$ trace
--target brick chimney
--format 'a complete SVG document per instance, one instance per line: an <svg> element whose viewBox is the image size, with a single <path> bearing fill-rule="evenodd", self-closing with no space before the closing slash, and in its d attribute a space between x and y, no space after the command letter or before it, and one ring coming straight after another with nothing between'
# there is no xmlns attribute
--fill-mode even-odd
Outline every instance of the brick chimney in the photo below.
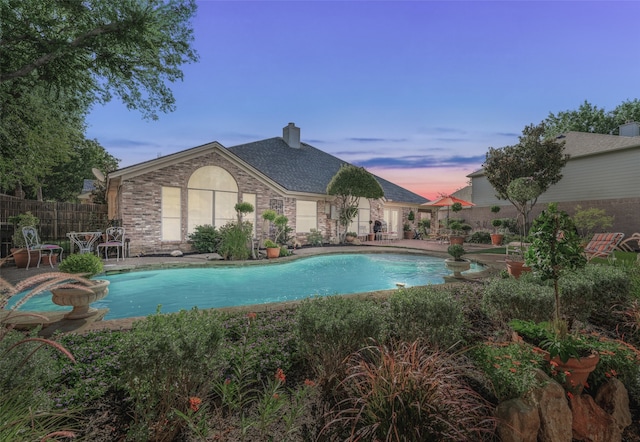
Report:
<svg viewBox="0 0 640 442"><path fill-rule="evenodd" d="M283 138L289 147L299 149L300 147L300 128L296 127L294 123L290 122L287 126L283 128Z"/></svg>

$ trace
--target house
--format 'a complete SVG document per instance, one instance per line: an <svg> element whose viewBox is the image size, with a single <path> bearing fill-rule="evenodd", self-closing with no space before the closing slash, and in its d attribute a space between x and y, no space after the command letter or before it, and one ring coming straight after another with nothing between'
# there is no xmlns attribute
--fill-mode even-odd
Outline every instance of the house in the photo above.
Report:
<svg viewBox="0 0 640 442"><path fill-rule="evenodd" d="M336 237L337 213L332 197L326 194L326 187L344 161L301 141L299 128L290 122L283 130L282 136L226 148L216 141L118 170L108 174L107 189L107 200L110 219L120 220L130 241L130 253L164 253L177 249L189 251L188 237L198 225L210 224L218 227L236 219L235 204L242 201L251 203L256 210L242 219L253 222L255 238L262 238L262 213L269 208L287 216L297 240L304 244L307 234L313 229L320 231L327 242ZM386 196L379 200L360 199L358 215L349 229L360 234L370 233L373 220L385 220L390 230L400 231L410 211L416 211L427 199L377 176Z"/></svg>
<svg viewBox="0 0 640 442"><path fill-rule="evenodd" d="M577 132L569 132L557 138L565 142L564 152L570 155L570 159L562 170L563 178L539 197L532 216L536 216L550 202L558 202L560 208L570 214L575 213L575 207L604 209L608 215L614 215L614 224L610 230L624 232L627 236L640 230L640 123L629 123L620 127L620 135L611 135ZM471 179L472 200L476 205L467 215L472 225L486 227L487 221L495 216L490 215L489 208L494 205L502 206L501 217L515 217L515 211L508 201L496 199L494 190L481 169L467 176Z"/></svg>
<svg viewBox="0 0 640 442"><path fill-rule="evenodd" d="M77 197L80 203L84 204L93 203L93 192L96 188L95 184L95 180L89 179L83 179L83 187L81 192Z"/></svg>

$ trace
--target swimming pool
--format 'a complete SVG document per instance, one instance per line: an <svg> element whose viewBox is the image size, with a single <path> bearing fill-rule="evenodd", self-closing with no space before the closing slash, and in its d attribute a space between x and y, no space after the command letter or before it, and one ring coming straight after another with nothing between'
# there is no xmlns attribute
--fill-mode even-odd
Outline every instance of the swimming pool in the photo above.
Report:
<svg viewBox="0 0 640 442"><path fill-rule="evenodd" d="M227 307L292 301L316 295L320 296L361 293L396 288L399 282L407 287L443 283L444 277L452 274L445 267L443 259L425 255L385 254L334 254L304 258L280 264L169 269L129 272L99 277L111 281L108 296L92 304L96 309L109 308L106 320L149 315L155 313L159 304L164 314L194 307L205 308ZM42 311L69 310L69 307L61 307L52 303L50 293L46 292L28 300L20 310ZM482 266L472 264L471 272L482 270ZM10 305L18 301L15 296Z"/></svg>

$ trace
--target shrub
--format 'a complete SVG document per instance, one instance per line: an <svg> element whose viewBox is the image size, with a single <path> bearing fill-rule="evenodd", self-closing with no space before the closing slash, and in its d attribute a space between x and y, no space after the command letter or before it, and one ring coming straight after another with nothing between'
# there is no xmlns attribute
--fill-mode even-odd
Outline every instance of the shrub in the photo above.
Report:
<svg viewBox="0 0 640 442"><path fill-rule="evenodd" d="M370 339L380 340L383 335L383 321L381 321L381 308L374 301L338 296L323 297L307 299L300 304L297 313L297 323L296 332L299 338L301 357L307 360L309 364L316 369L320 381L331 387L336 378L340 378L344 370L343 360L357 350L368 344Z"/></svg>
<svg viewBox="0 0 640 442"><path fill-rule="evenodd" d="M363 349L349 358L347 365L347 375L340 384L346 397L329 414L329 422L326 429L336 431L340 440L351 441L365 440L404 441L457 441L482 440L493 433L495 422L488 404L463 381L462 368L448 353L431 353L416 340L412 343L402 343L396 348L379 345Z"/></svg>
<svg viewBox="0 0 640 442"><path fill-rule="evenodd" d="M475 231L471 236L471 237L466 241L470 243L483 244L490 244L491 240L490 233L482 231Z"/></svg>
<svg viewBox="0 0 640 442"><path fill-rule="evenodd" d="M613 340L599 336L592 336L590 340L594 349L600 354L600 359L594 371L590 376L590 387L594 392L611 378L616 377L624 384L628 390L636 396L640 393L640 351L631 345L617 340Z"/></svg>
<svg viewBox="0 0 640 442"><path fill-rule="evenodd" d="M191 310L168 315L156 314L134 323L131 332L126 335L118 362L122 368L122 383L132 400L132 413L134 420L130 427L129 435L135 440L172 440L186 423L174 412L188 413L190 397L202 398L206 397L219 346L223 333L219 316L215 311L201 311L195 308Z"/></svg>
<svg viewBox="0 0 640 442"><path fill-rule="evenodd" d="M320 246L323 244L323 240L322 233L316 229L311 229L309 234L307 236L307 241L309 245L316 246Z"/></svg>
<svg viewBox="0 0 640 442"><path fill-rule="evenodd" d="M494 278L485 287L485 293L482 299L481 308L491 318L498 321L507 322L513 319L531 320L538 323L553 318L554 304L554 294L551 288L530 282L525 276L518 279L510 278L506 279Z"/></svg>
<svg viewBox="0 0 640 442"><path fill-rule="evenodd" d="M493 393L499 402L510 399L523 397L526 393L539 385L535 372L543 365L543 358L541 354L533 351L532 345L521 343L508 343L503 345L492 343L487 343L479 346L472 350L471 354L477 367L487 376L493 388Z"/></svg>
<svg viewBox="0 0 640 442"><path fill-rule="evenodd" d="M251 239L252 225L248 222L236 223L238 222L231 222L219 228L220 240L217 251L224 259L237 260L247 260L251 254L251 250L249 246Z"/></svg>
<svg viewBox="0 0 640 442"><path fill-rule="evenodd" d="M268 311L257 313L236 313L230 314L223 319L223 326L226 331L220 351L221 372L229 374L232 368L241 365L241 357L243 350L245 359L244 364L254 382L268 378L279 368L289 373L293 366L299 359L295 329L296 319L295 309L285 310Z"/></svg>
<svg viewBox="0 0 640 442"><path fill-rule="evenodd" d="M75 406L87 408L93 406L94 402L105 395L112 386L117 385L121 374L118 356L122 350L121 345L125 334L118 331L103 330L82 334L68 334L60 337L60 343L71 350L74 355L76 362L72 363L65 358L59 357L59 365L57 371L60 375L59 381L53 390L56 403L56 407L68 407Z"/></svg>
<svg viewBox="0 0 640 442"><path fill-rule="evenodd" d="M217 251L220 240L220 235L214 226L210 225L199 225L195 227L194 232L189 235L189 241L198 253L213 253Z"/></svg>
<svg viewBox="0 0 640 442"><path fill-rule="evenodd" d="M81 254L75 254L68 256L59 264L58 268L61 272L84 275L89 278L98 274L102 273L104 269L102 261L98 256L90 253L85 253Z"/></svg>
<svg viewBox="0 0 640 442"><path fill-rule="evenodd" d="M413 287L395 292L389 299L390 306L388 316L389 325L392 336L397 339L410 342L420 338L434 347L445 349L452 347L461 341L464 322L461 306L446 289L428 287Z"/></svg>

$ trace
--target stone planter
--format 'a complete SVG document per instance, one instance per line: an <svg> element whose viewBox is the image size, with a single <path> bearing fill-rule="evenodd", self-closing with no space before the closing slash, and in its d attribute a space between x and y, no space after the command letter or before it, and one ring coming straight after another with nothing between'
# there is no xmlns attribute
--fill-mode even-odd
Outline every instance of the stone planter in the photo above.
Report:
<svg viewBox="0 0 640 442"><path fill-rule="evenodd" d="M491 240L492 245L496 246L500 246L502 243L504 236L503 234L499 234L495 233L496 234L490 234Z"/></svg>
<svg viewBox="0 0 640 442"><path fill-rule="evenodd" d="M276 258L278 258L280 255L280 248L278 247L269 247L271 248L266 248L267 254L267 258L271 259Z"/></svg>
<svg viewBox="0 0 640 442"><path fill-rule="evenodd" d="M351 243L357 238L354 236L350 235L346 235L345 237L345 241L349 243Z"/></svg>
<svg viewBox="0 0 640 442"><path fill-rule="evenodd" d="M81 288L58 288L50 289L53 295L52 300L55 304L62 306L73 306L72 310L64 316L67 319L82 319L93 315L98 311L90 306L90 304L104 298L108 293L108 287L111 281L103 280L96 280L94 285Z"/></svg>
<svg viewBox="0 0 640 442"><path fill-rule="evenodd" d="M445 259L445 264L448 269L452 271L455 278L462 278L461 272L465 271L470 269L471 263L468 259L460 260L456 260L452 258Z"/></svg>

